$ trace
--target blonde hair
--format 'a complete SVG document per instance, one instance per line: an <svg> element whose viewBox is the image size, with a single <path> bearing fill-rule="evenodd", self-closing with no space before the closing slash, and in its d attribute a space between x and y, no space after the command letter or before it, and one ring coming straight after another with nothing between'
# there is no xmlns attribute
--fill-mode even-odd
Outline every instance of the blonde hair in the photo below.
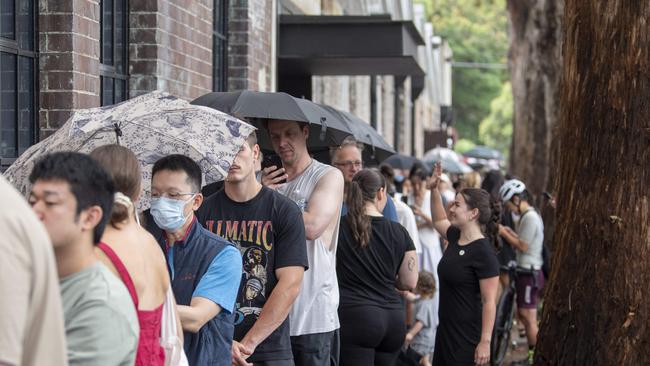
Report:
<svg viewBox="0 0 650 366"><path fill-rule="evenodd" d="M463 177L463 178L465 182L465 187L468 188L481 188L481 181L482 181L480 173L473 171L474 172L465 173Z"/></svg>

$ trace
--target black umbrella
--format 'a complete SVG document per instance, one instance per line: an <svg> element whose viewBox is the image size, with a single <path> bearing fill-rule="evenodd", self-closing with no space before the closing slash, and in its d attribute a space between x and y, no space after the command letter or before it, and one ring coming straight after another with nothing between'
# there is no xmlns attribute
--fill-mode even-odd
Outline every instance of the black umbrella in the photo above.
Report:
<svg viewBox="0 0 650 366"><path fill-rule="evenodd" d="M420 164L424 165L420 160L414 157L408 155L400 154L396 154L386 159L384 162L383 162L393 167L393 168L405 170L410 170L414 164Z"/></svg>
<svg viewBox="0 0 650 366"><path fill-rule="evenodd" d="M327 105L319 105L333 114L338 116L346 124L353 135L356 141L363 143L366 147L364 150L364 160L372 160L376 162L380 162L395 154L395 151L391 145L387 143L381 135L368 123L356 116L348 112L342 111Z"/></svg>
<svg viewBox="0 0 650 366"><path fill-rule="evenodd" d="M316 104L308 100L293 97L288 94L280 92L259 92L246 90L235 92L215 92L203 95L190 103L210 107L240 118L246 118L261 130L265 130L258 119L271 119L296 121L310 124L310 136L307 144L309 148L323 148L339 144L352 133L344 122L338 117ZM260 131L260 145L268 150L272 147L267 133Z"/></svg>

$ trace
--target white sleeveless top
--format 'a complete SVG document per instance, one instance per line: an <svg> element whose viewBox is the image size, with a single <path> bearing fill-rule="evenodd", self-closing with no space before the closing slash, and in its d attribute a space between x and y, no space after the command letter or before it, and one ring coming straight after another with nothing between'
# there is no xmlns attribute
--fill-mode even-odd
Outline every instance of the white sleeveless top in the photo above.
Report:
<svg viewBox="0 0 650 366"><path fill-rule="evenodd" d="M322 237L312 240L306 240L309 269L305 272L299 294L290 313L290 335L294 336L330 332L340 328L338 316L339 292L336 271L336 252L340 219L340 213L338 213L336 227L329 248L324 245ZM335 168L312 159L312 162L302 174L278 188L278 192L293 200L304 211L315 186L324 175Z"/></svg>

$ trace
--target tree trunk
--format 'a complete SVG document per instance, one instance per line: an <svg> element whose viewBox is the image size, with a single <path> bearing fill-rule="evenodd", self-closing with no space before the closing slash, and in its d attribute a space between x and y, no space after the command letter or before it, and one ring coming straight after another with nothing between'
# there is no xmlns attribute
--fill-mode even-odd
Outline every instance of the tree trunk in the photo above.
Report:
<svg viewBox="0 0 650 366"><path fill-rule="evenodd" d="M559 113L559 82L561 74L561 17L563 9L563 0L507 0L511 40L509 58L514 104L513 138L511 151L510 166L512 173L527 183L531 193L537 197L546 190L552 190L550 174L552 163L551 154L552 128L556 123Z"/></svg>
<svg viewBox="0 0 650 366"><path fill-rule="evenodd" d="M559 86L561 78L562 56L561 48L562 38L562 20L564 0L507 0L510 30L510 45L509 58L514 105L513 132L510 159L510 171L525 182L533 195L536 206L540 208L545 225L545 241L553 251L552 240L555 224L555 210L543 203L542 192L547 191L553 193L556 186L553 173L556 169L557 146L554 131L559 115Z"/></svg>
<svg viewBox="0 0 650 366"><path fill-rule="evenodd" d="M535 361L535 365L650 365L650 188L650 35L650 3L645 1L600 0L567 0L565 8L565 27L561 114L558 126L560 160L558 164L558 210L553 267L543 312L540 336Z"/></svg>

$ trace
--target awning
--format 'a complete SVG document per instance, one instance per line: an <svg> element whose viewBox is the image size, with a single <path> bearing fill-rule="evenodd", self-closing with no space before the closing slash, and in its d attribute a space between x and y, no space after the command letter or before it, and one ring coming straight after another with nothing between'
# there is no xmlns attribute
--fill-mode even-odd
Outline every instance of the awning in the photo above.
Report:
<svg viewBox="0 0 650 366"><path fill-rule="evenodd" d="M408 76L423 79L425 73L417 61L417 47L425 43L412 21L392 21L388 15L374 16L324 16L280 15L278 62L279 75L284 76L313 75L385 75Z"/></svg>

